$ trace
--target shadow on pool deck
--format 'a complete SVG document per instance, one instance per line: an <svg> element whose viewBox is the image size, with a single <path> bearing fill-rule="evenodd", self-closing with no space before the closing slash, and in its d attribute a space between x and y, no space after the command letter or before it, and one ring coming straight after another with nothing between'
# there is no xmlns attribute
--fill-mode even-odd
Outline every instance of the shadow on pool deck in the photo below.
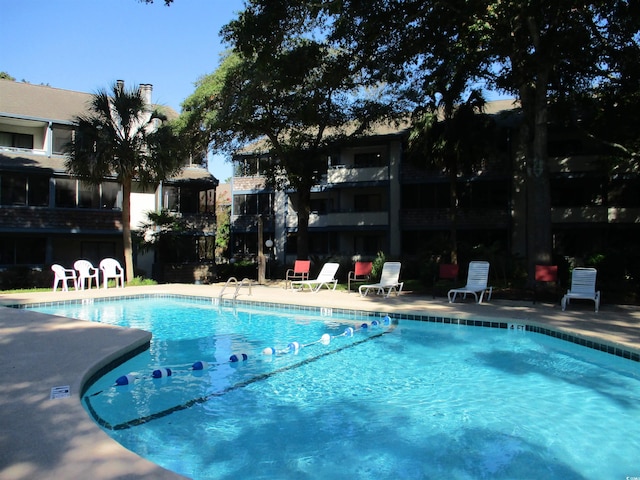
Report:
<svg viewBox="0 0 640 480"><path fill-rule="evenodd" d="M89 478L97 480L150 479L176 479L181 477L139 457L114 441L91 420L81 405L80 394L84 383L100 368L136 348L145 347L150 340L150 333L42 314L22 309L0 308L0 445L0 479L34 479ZM404 293L397 297L363 297L342 291L294 292L283 289L281 285L274 283L266 286L254 286L249 297L247 288L242 290L238 300L282 303L370 311L385 313L432 315L464 319L487 319L532 324L622 347L636 353L640 347L640 309L636 306L603 305L599 313L594 312L592 303L575 302L563 313L559 305L497 300L478 305L470 301L449 304L445 299ZM78 292L0 294L0 306L31 303L142 294L180 294L217 298L223 285L181 285L176 284ZM67 398L50 398L54 387L69 386L70 394Z"/></svg>

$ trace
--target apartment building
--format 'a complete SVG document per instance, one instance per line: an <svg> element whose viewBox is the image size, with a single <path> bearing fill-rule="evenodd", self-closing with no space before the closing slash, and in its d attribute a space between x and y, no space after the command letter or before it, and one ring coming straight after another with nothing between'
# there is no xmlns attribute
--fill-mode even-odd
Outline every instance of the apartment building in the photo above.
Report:
<svg viewBox="0 0 640 480"><path fill-rule="evenodd" d="M427 169L407 160L407 129L381 128L357 143L336 147L336 153L328 156L323 180L312 190L310 228L310 255L319 257L372 258L380 251L391 257L411 259L444 253L451 230L449 178L446 173ZM564 128L551 124L549 146L551 177L553 246L556 255L584 263L590 255L615 249L622 254L640 242L640 178L637 172L611 168L606 161L606 153ZM485 113L494 116L498 125L497 154L483 163L482 168L471 175L459 175L456 180L459 203L455 226L462 262L468 261L479 244L498 249L502 256L525 257L527 243L526 200L524 169L516 144L518 115L513 100L503 100L488 103ZM258 223L262 223L264 241L271 239L274 243L272 254L279 263L290 265L296 255L297 199L295 191L275 191L267 188L262 174L271 160L268 156L248 152L236 155L232 184L231 253L239 257L250 257L256 254ZM636 265L636 275L640 275L640 265Z"/></svg>
<svg viewBox="0 0 640 480"><path fill-rule="evenodd" d="M71 265L76 259L84 258L96 263L106 256L122 260L122 188L113 178L107 178L98 186L87 184L66 173L63 149L72 137L74 117L87 111L92 94L0 79L0 270L22 268L46 272L52 263ZM183 248L167 248L161 256L158 251L137 252L134 259L137 275L164 277L164 268L158 268L159 259L164 264L213 261L213 247L215 235L215 189L219 181L208 172L206 165L186 164L179 175L149 189L134 185L131 201L131 228L136 231L147 219L147 212L171 211L190 227L183 237L172 240ZM152 85L140 85L142 92L151 105ZM169 118L177 112L161 106Z"/></svg>

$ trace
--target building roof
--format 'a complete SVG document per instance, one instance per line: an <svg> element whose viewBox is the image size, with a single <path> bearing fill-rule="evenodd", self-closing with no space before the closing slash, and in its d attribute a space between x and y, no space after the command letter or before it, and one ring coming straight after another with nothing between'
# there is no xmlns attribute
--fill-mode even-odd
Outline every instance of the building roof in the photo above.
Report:
<svg viewBox="0 0 640 480"><path fill-rule="evenodd" d="M69 122L77 115L86 111L92 95L87 93L66 90L45 86L7 80L0 80L0 115L14 115L20 117L28 117L38 119L45 119Z"/></svg>
<svg viewBox="0 0 640 480"><path fill-rule="evenodd" d="M370 128L357 136L349 139L349 141L366 141L377 140L382 138L406 135L411 127L410 117L408 116L397 121L379 121L372 124ZM235 152L236 157L260 155L268 154L271 149L271 142L265 137L252 142ZM501 112L515 109L519 107L519 102L514 99L504 99L486 102L483 113L493 115ZM355 132L356 125L345 127L343 133L348 136ZM329 136L335 134L335 129L327 128L326 135Z"/></svg>
<svg viewBox="0 0 640 480"><path fill-rule="evenodd" d="M58 155L49 156L38 154L31 154L20 152L16 153L8 152L2 152L0 155L0 170L9 171L23 171L27 169L31 172L39 171L44 174L66 174L65 161L65 157ZM219 182L207 169L196 166L183 167L183 169L177 175L166 180L170 182L200 182L210 184L212 189Z"/></svg>
<svg viewBox="0 0 640 480"><path fill-rule="evenodd" d="M0 78L0 116L15 116L19 118L27 118L56 121L65 123L70 122L78 115L86 113L93 94L56 88L48 86L13 81ZM166 106L153 105L153 107L159 109L170 119L176 118L179 114L170 107Z"/></svg>

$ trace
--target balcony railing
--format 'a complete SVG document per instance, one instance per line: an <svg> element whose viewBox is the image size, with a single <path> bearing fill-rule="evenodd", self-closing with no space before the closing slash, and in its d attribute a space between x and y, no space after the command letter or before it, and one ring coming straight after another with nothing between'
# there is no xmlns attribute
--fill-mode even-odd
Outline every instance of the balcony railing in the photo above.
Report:
<svg viewBox="0 0 640 480"><path fill-rule="evenodd" d="M415 229L428 229L447 228L451 225L450 210L446 208L440 209L402 209L400 215L400 220L401 228L410 230ZM509 216L507 209L490 208L473 208L471 209L460 209L457 213L457 223L458 227L491 228L505 228L508 226Z"/></svg>
<svg viewBox="0 0 640 480"><path fill-rule="evenodd" d="M379 211L377 212L336 212L324 214L320 214L312 212L309 218L309 228L340 227L352 227L379 226L383 227L388 225L389 216L387 212ZM296 229L298 222L297 215L287 215L287 229Z"/></svg>
<svg viewBox="0 0 640 480"><path fill-rule="evenodd" d="M332 184L360 182L385 181L389 179L389 172L388 167L378 167L356 168L344 166L336 166L329 169L327 175L327 183Z"/></svg>
<svg viewBox="0 0 640 480"><path fill-rule="evenodd" d="M552 222L561 224L564 223L621 223L630 224L628 223L640 224L640 208L627 208L596 206L588 207L570 207L564 208L556 207L552 208Z"/></svg>
<svg viewBox="0 0 640 480"><path fill-rule="evenodd" d="M231 229L236 232L242 232L257 231L259 217L256 215L231 215ZM275 223L274 216L270 215L262 215L263 229L270 232L274 231Z"/></svg>

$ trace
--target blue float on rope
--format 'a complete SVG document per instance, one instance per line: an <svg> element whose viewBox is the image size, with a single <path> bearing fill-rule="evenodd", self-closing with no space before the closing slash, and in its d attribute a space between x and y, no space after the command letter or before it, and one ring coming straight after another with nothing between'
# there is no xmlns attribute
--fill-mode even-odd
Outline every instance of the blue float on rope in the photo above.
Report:
<svg viewBox="0 0 640 480"><path fill-rule="evenodd" d="M298 353L298 352L300 349L300 344L297 342L290 342L288 346L288 351L292 353Z"/></svg>
<svg viewBox="0 0 640 480"><path fill-rule="evenodd" d="M207 368L208 368L208 363L205 361L195 361L197 362L193 363L192 368L194 370L203 370Z"/></svg>
<svg viewBox="0 0 640 480"><path fill-rule="evenodd" d="M231 362L236 363L234 362L246 361L248 358L247 354L243 353L240 353L236 354L232 354L229 359Z"/></svg>
<svg viewBox="0 0 640 480"><path fill-rule="evenodd" d="M263 355L276 355L277 352L275 348L273 347L267 347L262 350Z"/></svg>
<svg viewBox="0 0 640 480"><path fill-rule="evenodd" d="M391 321L389 316L387 314L383 319L384 326L385 325L390 325L390 321Z"/></svg>
<svg viewBox="0 0 640 480"><path fill-rule="evenodd" d="M362 323L364 324L361 324L360 328L362 329L366 329L368 328L368 324L366 323Z"/></svg>
<svg viewBox="0 0 640 480"><path fill-rule="evenodd" d="M135 380L135 376L131 374L121 376L115 380L117 381L115 382L117 386L122 386L131 384Z"/></svg>
<svg viewBox="0 0 640 480"><path fill-rule="evenodd" d="M170 368L159 368L161 369L157 369L152 372L152 377L155 378L161 378L168 377L172 375L172 372Z"/></svg>
<svg viewBox="0 0 640 480"><path fill-rule="evenodd" d="M377 320L373 320L371 323L372 328L373 327L375 327L379 326L379 322Z"/></svg>
<svg viewBox="0 0 640 480"><path fill-rule="evenodd" d="M354 329L351 327L347 327L344 332L344 335L348 337L352 337L354 334Z"/></svg>

